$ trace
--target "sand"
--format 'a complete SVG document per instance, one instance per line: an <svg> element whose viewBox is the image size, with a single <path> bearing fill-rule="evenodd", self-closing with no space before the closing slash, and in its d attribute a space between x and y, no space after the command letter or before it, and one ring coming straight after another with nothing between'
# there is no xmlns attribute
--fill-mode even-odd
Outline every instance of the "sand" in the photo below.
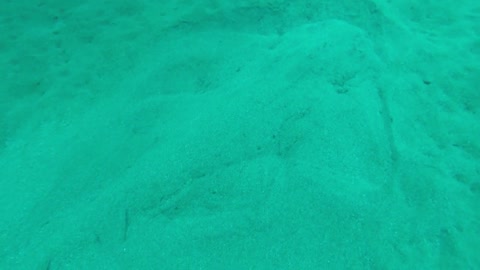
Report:
<svg viewBox="0 0 480 270"><path fill-rule="evenodd" d="M283 0L203 1L114 1L4 0L0 7L0 215L0 269L470 269L480 269L480 87L480 2L472 0L448 1L380 0L287 1Z"/></svg>

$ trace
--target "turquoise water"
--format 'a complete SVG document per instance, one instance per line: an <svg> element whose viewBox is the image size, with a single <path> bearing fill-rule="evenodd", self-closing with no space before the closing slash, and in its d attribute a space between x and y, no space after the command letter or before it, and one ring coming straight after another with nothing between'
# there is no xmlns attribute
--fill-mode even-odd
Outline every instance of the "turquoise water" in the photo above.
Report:
<svg viewBox="0 0 480 270"><path fill-rule="evenodd" d="M480 269L480 11L480 1L348 0L172 1L116 1L2 0L0 12L0 269Z"/></svg>

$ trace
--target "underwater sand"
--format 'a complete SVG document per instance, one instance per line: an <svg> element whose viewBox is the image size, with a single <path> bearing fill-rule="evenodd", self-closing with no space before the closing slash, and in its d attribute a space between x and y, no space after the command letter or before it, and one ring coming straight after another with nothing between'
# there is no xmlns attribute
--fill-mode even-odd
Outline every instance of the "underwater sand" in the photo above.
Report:
<svg viewBox="0 0 480 270"><path fill-rule="evenodd" d="M447 1L381 0L309 0L177 1L116 1L2 0L0 14L0 269L480 269L480 2L472 0Z"/></svg>

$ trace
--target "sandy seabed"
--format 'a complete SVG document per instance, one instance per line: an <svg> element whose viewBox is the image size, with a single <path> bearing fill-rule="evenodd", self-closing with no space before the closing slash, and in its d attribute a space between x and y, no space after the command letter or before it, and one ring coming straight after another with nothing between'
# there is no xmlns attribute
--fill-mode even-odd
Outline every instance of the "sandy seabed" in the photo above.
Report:
<svg viewBox="0 0 480 270"><path fill-rule="evenodd" d="M116 1L2 0L0 14L0 269L480 269L480 78L480 2L472 0L449 1L381 0L334 0L152 1Z"/></svg>

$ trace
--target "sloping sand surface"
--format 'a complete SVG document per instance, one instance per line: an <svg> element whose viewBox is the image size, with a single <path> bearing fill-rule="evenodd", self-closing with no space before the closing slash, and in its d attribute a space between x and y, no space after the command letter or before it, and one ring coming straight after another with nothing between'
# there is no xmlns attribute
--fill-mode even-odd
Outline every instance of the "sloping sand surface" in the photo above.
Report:
<svg viewBox="0 0 480 270"><path fill-rule="evenodd" d="M476 269L480 269L480 81L480 1L349 0L173 1L116 1L4 0L0 7L0 205L0 269Z"/></svg>

